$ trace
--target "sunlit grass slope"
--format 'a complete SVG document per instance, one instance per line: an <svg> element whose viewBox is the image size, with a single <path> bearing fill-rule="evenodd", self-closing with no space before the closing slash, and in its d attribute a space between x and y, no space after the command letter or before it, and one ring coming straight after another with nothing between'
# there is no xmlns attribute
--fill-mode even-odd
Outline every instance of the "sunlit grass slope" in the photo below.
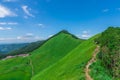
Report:
<svg viewBox="0 0 120 80"><path fill-rule="evenodd" d="M85 66L88 61L92 56L94 49L95 51L96 46L94 42L94 39L99 35L95 36L92 38L86 41L85 41L78 46L73 50L68 53L70 54L68 54L64 57L61 59L56 63L47 68L43 71L33 77L32 80L85 80L85 75L84 70Z"/></svg>
<svg viewBox="0 0 120 80"><path fill-rule="evenodd" d="M31 74L31 69L30 62L28 58L17 57L15 58L9 59L2 61L4 60L0 60L0 80L30 80Z"/></svg>
<svg viewBox="0 0 120 80"><path fill-rule="evenodd" d="M54 64L55 63L63 57L68 53L82 42L84 41L73 37L71 34L63 32L61 32L57 34L49 40L41 47L31 53L32 54L31 57L33 64L34 72L35 74Z"/></svg>

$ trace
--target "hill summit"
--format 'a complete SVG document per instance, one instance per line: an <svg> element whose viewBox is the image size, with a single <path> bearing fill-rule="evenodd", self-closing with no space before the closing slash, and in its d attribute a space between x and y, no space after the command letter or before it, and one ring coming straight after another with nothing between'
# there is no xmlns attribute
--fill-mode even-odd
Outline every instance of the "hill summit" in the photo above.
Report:
<svg viewBox="0 0 120 80"><path fill-rule="evenodd" d="M55 36L61 34L61 33L70 35L74 38L76 39L80 39L79 38L75 36L75 35L71 33L66 30L61 30L61 31L54 35ZM82 40L82 39L81 38L81 40Z"/></svg>

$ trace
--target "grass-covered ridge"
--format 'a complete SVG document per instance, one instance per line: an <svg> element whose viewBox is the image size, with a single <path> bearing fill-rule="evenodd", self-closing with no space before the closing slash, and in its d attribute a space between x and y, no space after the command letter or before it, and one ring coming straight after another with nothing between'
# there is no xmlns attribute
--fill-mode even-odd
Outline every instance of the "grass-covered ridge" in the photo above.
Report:
<svg viewBox="0 0 120 80"><path fill-rule="evenodd" d="M76 47L76 48L69 52L70 53L63 57L63 58L53 65L52 65L44 70L45 71L40 72L31 79L34 80L85 80L85 76L84 69L87 62L92 56L93 52L96 47L95 42L94 44L94 39L98 36L96 36L92 38L86 41L85 41Z"/></svg>
<svg viewBox="0 0 120 80"><path fill-rule="evenodd" d="M84 40L80 40L73 37L69 34L62 32L59 33L55 35L55 36L51 38L41 47L31 53L32 54L31 57L33 63L34 69L35 74L50 66L54 63L55 63L63 57L78 45Z"/></svg>

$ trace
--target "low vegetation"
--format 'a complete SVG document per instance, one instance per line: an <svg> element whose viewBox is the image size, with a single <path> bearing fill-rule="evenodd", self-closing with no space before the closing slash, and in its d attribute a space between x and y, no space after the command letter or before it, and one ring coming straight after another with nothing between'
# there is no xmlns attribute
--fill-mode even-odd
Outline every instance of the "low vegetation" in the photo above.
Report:
<svg viewBox="0 0 120 80"><path fill-rule="evenodd" d="M90 73L91 77L95 80L113 80L111 75L108 69L105 68L105 65L104 67L101 61L102 60L97 59L97 61L91 65L93 66L89 67L91 68L91 72Z"/></svg>
<svg viewBox="0 0 120 80"><path fill-rule="evenodd" d="M108 29L103 32L102 33L100 37L95 40L100 44L101 48L101 50L99 54L99 59L101 60L101 64L106 68L104 69L107 69L112 76L113 80L119 80L120 78L120 28L118 27L109 27Z"/></svg>

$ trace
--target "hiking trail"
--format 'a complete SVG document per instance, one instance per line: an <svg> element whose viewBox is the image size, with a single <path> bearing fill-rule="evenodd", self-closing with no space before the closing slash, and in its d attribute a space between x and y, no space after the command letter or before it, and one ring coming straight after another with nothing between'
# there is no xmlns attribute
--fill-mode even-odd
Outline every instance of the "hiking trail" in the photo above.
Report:
<svg viewBox="0 0 120 80"><path fill-rule="evenodd" d="M31 72L32 76L34 75L34 70L31 58L30 60ZM31 76L31 80L32 80L32 78Z"/></svg>
<svg viewBox="0 0 120 80"><path fill-rule="evenodd" d="M100 48L98 45L93 53L93 55L91 59L90 59L85 67L85 76L86 80L92 80L94 79L90 76L89 72L90 74L90 69L89 68L92 64L93 63L96 61L96 57L98 52L99 52L99 48Z"/></svg>

